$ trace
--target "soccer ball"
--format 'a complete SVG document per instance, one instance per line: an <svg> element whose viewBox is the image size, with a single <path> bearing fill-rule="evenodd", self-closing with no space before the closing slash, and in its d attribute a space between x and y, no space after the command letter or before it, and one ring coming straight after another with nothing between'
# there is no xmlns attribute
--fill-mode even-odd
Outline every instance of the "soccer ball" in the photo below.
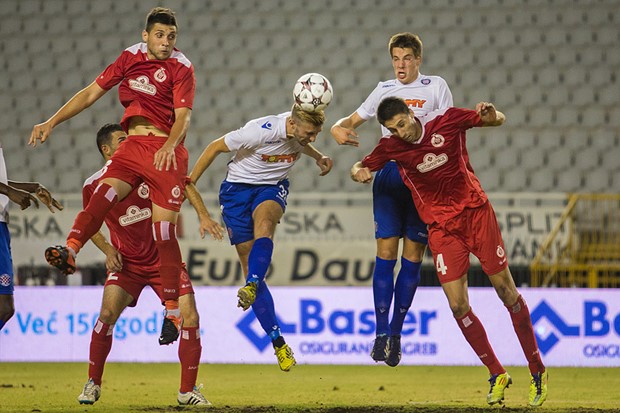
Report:
<svg viewBox="0 0 620 413"><path fill-rule="evenodd" d="M329 104L333 97L333 89L328 79L322 75L317 73L307 73L300 77L295 84L293 91L295 102L303 110L307 112L315 112L324 110Z"/></svg>

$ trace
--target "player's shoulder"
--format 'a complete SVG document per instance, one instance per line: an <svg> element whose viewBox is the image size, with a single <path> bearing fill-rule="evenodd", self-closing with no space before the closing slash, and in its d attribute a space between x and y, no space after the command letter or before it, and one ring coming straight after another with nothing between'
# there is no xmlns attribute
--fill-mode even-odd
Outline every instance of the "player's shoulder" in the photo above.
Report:
<svg viewBox="0 0 620 413"><path fill-rule="evenodd" d="M84 189L88 187L95 186L96 186L99 180L103 175L104 171L104 169L102 168L93 174L84 181L83 186Z"/></svg>
<svg viewBox="0 0 620 413"><path fill-rule="evenodd" d="M136 56L137 55L147 53L147 47L146 43L142 42L129 46L122 52L132 55Z"/></svg>
<svg viewBox="0 0 620 413"><path fill-rule="evenodd" d="M384 93L385 93L391 89L396 88L399 84L396 79L389 79L391 80L379 81L378 83L376 87L375 86L375 91L380 91Z"/></svg>
<svg viewBox="0 0 620 413"><path fill-rule="evenodd" d="M172 59L176 61L182 65L188 68L192 68L192 64L191 61L187 58L185 54L179 50L175 48L174 49L170 57L170 59Z"/></svg>

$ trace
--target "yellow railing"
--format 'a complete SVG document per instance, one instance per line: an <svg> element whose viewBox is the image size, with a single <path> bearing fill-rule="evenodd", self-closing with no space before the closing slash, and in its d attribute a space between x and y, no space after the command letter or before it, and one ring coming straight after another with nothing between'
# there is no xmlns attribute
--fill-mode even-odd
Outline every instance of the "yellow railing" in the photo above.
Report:
<svg viewBox="0 0 620 413"><path fill-rule="evenodd" d="M606 287L620 287L620 194L572 194L566 207L557 223L539 249L531 265L531 286L587 287L591 288Z"/></svg>

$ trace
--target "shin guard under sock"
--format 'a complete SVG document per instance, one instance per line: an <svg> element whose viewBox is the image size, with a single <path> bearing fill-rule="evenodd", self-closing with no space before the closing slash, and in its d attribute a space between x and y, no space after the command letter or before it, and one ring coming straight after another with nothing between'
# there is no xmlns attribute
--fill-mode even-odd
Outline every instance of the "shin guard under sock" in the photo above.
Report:
<svg viewBox="0 0 620 413"><path fill-rule="evenodd" d="M164 300L178 300L182 259L181 253L176 236L176 226L168 221L153 222L153 233L160 260L160 273Z"/></svg>
<svg viewBox="0 0 620 413"><path fill-rule="evenodd" d="M394 286L394 268L396 264L396 260L386 260L376 257L375 267L373 275L373 292L376 320L376 335L390 334L389 321L389 313L392 301Z"/></svg>
<svg viewBox="0 0 620 413"><path fill-rule="evenodd" d="M104 323L99 319L98 319L92 332L90 345L89 362L89 378L91 378L95 384L101 386L103 372L106 360L112 346L114 324L110 325Z"/></svg>
<svg viewBox="0 0 620 413"><path fill-rule="evenodd" d="M180 392L183 393L189 392L193 390L196 384L202 349L199 330L199 326L195 327L183 327L181 331L178 352L178 354L181 366L181 379Z"/></svg>
<svg viewBox="0 0 620 413"><path fill-rule="evenodd" d="M527 304L520 294L515 304L511 306L506 306L510 314L515 332L528 362L529 369L532 374L541 373L545 371L545 367L541 359L539 351L534 333L529 310Z"/></svg>
<svg viewBox="0 0 620 413"><path fill-rule="evenodd" d="M485 329L480 321L470 308L469 312L460 318L456 318L457 323L467 341L476 354L487 368L488 368L491 375L506 373L505 370L497 358L489 342Z"/></svg>

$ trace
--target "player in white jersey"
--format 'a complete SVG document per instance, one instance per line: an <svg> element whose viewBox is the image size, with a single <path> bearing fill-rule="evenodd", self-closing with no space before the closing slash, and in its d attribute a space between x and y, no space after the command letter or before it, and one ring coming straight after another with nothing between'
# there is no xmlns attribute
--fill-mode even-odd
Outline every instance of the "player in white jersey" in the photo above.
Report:
<svg viewBox="0 0 620 413"><path fill-rule="evenodd" d="M295 162L304 154L314 158L322 176L328 174L333 165L331 158L322 154L311 145L321 130L326 117L322 111L309 113L294 105L291 112L259 118L248 122L245 126L211 142L202 153L190 175L191 183L187 187L187 196L199 215L201 236L207 231L213 233L217 224L209 215L194 184L220 153L236 152L228 165L227 175L220 188L220 201L223 219L226 225L231 244L235 246L246 278L246 285L238 291L238 306L245 311L251 306L261 325L272 341L280 369L288 372L296 363L291 348L284 342L276 316L273 299L265 281L265 276L271 262L275 229L285 211L289 188L288 173Z"/></svg>
<svg viewBox="0 0 620 413"><path fill-rule="evenodd" d="M37 198L54 213L54 207L61 211L64 207L56 200L52 196L48 190L37 182L16 182L8 180L2 145L0 143L0 331L14 314L14 301L13 297L14 287L14 275L10 244L10 236L8 228L9 217L8 212L9 200L19 205L23 211L32 204L39 208Z"/></svg>
<svg viewBox="0 0 620 413"><path fill-rule="evenodd" d="M376 174L373 184L373 209L377 247L376 260L373 278L373 290L376 321L376 337L371 356L376 362L383 361L394 368L400 361L401 355L400 337L404 319L411 304L420 279L420 269L428 238L426 226L420 219L414 205L408 188L404 185L394 162L390 162ZM417 35L410 33L400 33L391 37L388 43L395 79L379 83L358 109L350 115L337 121L331 128L331 134L340 145L359 146L358 135L355 129L369 119L375 116L378 105L385 97L392 96L404 99L418 117L431 111L453 106L452 95L446 82L439 76L420 75L419 69L422 59L422 42ZM394 272L399 250L400 238L404 238L400 269L394 286ZM394 308L391 323L388 317L393 298ZM391 134L382 126L382 136Z"/></svg>

